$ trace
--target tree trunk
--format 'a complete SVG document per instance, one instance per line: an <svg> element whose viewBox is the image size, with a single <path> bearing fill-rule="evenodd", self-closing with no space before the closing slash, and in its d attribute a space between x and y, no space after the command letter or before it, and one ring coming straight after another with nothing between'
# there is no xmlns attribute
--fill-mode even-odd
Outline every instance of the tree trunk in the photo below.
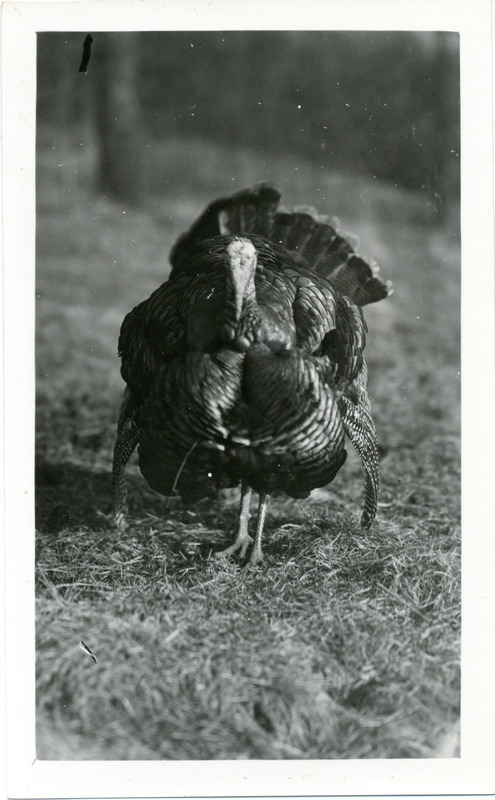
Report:
<svg viewBox="0 0 495 800"><path fill-rule="evenodd" d="M128 203L138 204L141 196L142 158L142 140L139 108L135 90L139 47L134 34L96 34L93 43L94 61L88 65L94 85L94 116L97 150L95 173L95 188L99 192Z"/></svg>

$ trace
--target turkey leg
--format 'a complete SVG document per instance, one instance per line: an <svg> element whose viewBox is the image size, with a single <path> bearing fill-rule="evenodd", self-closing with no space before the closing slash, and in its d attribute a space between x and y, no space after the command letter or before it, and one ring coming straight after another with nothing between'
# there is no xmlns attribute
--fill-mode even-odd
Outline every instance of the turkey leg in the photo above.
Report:
<svg viewBox="0 0 495 800"><path fill-rule="evenodd" d="M247 549L249 545L253 540L248 531L248 526L250 515L250 510L251 488L245 481L242 481L241 492L241 497L238 520L238 529L236 538L233 544L215 554L216 557L222 557L237 552L239 549L241 557L244 557Z"/></svg>
<svg viewBox="0 0 495 800"><path fill-rule="evenodd" d="M252 566L263 560L263 557L261 545L262 536L267 509L270 498L270 495L266 493L260 493L259 500L259 506L257 524L254 546L249 561L249 565Z"/></svg>

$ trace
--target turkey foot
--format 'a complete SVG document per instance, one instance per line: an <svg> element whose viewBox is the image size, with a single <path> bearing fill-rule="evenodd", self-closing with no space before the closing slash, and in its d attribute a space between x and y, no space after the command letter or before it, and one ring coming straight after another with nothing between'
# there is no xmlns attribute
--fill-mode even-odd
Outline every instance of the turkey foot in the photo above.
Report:
<svg viewBox="0 0 495 800"><path fill-rule="evenodd" d="M221 558L232 554L240 550L241 559L245 556L248 547L253 542L253 538L248 534L239 532L233 544L222 550L215 553L215 558Z"/></svg>
<svg viewBox="0 0 495 800"><path fill-rule="evenodd" d="M120 506L114 514L114 523L120 533L125 532L129 525L126 519L126 507Z"/></svg>

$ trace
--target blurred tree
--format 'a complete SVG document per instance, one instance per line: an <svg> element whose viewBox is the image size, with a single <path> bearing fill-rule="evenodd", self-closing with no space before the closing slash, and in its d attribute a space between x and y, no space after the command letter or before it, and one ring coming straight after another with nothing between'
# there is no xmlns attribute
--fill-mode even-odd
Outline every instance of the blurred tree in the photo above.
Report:
<svg viewBox="0 0 495 800"><path fill-rule="evenodd" d="M94 178L97 190L128 203L138 203L141 195L141 154L143 142L143 134L135 87L140 41L136 35L131 35L123 39L120 35L105 34L97 39L91 66L94 89L94 118L97 137L97 158Z"/></svg>
<svg viewBox="0 0 495 800"><path fill-rule="evenodd" d="M81 122L83 116L84 99L82 94L74 89L78 79L78 70L81 57L83 36L79 33L44 33L37 35L37 70L38 74L37 97L37 108L38 122L56 125L59 130L69 131Z"/></svg>

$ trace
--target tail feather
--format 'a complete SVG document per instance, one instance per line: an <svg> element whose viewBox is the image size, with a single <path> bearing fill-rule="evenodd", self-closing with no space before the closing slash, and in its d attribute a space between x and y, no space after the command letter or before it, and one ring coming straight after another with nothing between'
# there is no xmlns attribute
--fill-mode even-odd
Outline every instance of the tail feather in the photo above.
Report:
<svg viewBox="0 0 495 800"><path fill-rule="evenodd" d="M219 218L220 233L225 235L234 234L256 234L272 239L273 221L280 197L279 192L269 186L262 185L235 195L220 213Z"/></svg>
<svg viewBox="0 0 495 800"><path fill-rule="evenodd" d="M328 253L332 252L339 239L346 244L331 225L317 221L307 213L289 213L285 212L276 214L273 237L275 241L279 242L305 260L314 270L318 261ZM351 253L352 248L348 246Z"/></svg>
<svg viewBox="0 0 495 800"><path fill-rule="evenodd" d="M170 260L173 267L178 265L189 248L195 243L221 235L257 234L270 239L273 228L273 220L280 198L279 192L269 185L261 184L250 189L242 191L228 198L219 199L211 203L186 234L183 234L176 243L171 251Z"/></svg>
<svg viewBox="0 0 495 800"><path fill-rule="evenodd" d="M341 294L346 296L357 305L361 306L381 300L388 296L391 292L391 283L380 278L369 264L359 256L353 253L342 263L334 268L333 274L328 276L334 286Z"/></svg>
<svg viewBox="0 0 495 800"><path fill-rule="evenodd" d="M356 253L350 243L336 231L330 223L321 221L306 213L285 213L276 213L274 220L273 240L281 244L296 255L306 265L326 277L341 294L346 296L354 303L361 306L381 300L391 293L391 284L382 280L377 274L377 269L372 267Z"/></svg>

